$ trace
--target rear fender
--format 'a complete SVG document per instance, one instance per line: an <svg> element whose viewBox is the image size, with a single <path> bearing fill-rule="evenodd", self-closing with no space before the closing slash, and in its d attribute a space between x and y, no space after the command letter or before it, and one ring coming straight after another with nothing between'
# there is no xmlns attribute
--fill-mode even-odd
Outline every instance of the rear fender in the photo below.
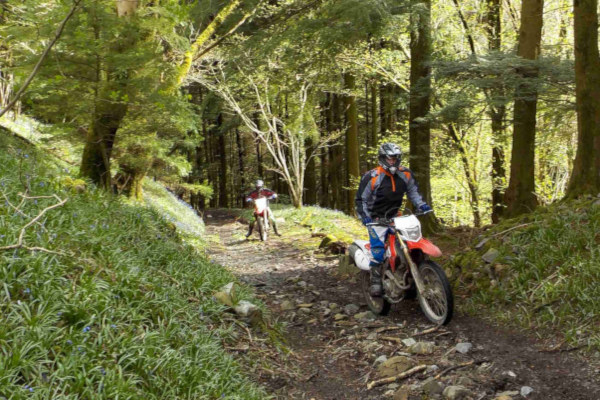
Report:
<svg viewBox="0 0 600 400"><path fill-rule="evenodd" d="M438 247L428 240L422 237L418 242L406 242L408 248L411 252L414 250L419 250L428 255L432 257L439 257L442 255L442 251Z"/></svg>
<svg viewBox="0 0 600 400"><path fill-rule="evenodd" d="M370 269L370 246L369 242L365 241L356 241L349 247L348 251L349 255L352 259L357 267L362 270L369 271Z"/></svg>

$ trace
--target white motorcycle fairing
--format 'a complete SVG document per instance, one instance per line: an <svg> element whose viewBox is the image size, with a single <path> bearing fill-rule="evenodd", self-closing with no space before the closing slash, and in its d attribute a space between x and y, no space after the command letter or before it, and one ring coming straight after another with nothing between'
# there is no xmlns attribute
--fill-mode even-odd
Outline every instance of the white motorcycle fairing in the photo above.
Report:
<svg viewBox="0 0 600 400"><path fill-rule="evenodd" d="M349 248L349 256L353 259L356 266L360 269L366 271L370 271L370 250L365 246L369 244L369 241L363 240L355 240Z"/></svg>

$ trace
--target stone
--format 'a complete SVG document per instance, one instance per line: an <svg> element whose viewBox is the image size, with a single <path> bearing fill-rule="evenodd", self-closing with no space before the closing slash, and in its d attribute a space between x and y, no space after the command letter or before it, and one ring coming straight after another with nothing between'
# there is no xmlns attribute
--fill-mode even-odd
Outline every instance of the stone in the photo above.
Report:
<svg viewBox="0 0 600 400"><path fill-rule="evenodd" d="M299 308L298 311L299 314L301 314L305 315L310 314L311 310L308 308Z"/></svg>
<svg viewBox="0 0 600 400"><path fill-rule="evenodd" d="M465 376L461 376L456 380L456 384L460 386L463 386L467 387L472 386L474 385L474 381L471 379Z"/></svg>
<svg viewBox="0 0 600 400"><path fill-rule="evenodd" d="M333 303L333 302L328 305L328 306L330 310L334 311L338 309L339 309L339 305L337 303Z"/></svg>
<svg viewBox="0 0 600 400"><path fill-rule="evenodd" d="M262 321L262 312L257 306L252 303L245 300L241 300L234 308L235 313L238 315L245 318L249 318L252 325L256 325Z"/></svg>
<svg viewBox="0 0 600 400"><path fill-rule="evenodd" d="M297 281L297 286L301 288L305 288L307 287L307 283L304 281L299 281L298 283Z"/></svg>
<svg viewBox="0 0 600 400"><path fill-rule="evenodd" d="M347 318L347 315L338 313L334 317L335 321L339 321Z"/></svg>
<svg viewBox="0 0 600 400"><path fill-rule="evenodd" d="M323 317L324 316L326 317L330 315L332 311L329 309L325 309L323 313Z"/></svg>
<svg viewBox="0 0 600 400"><path fill-rule="evenodd" d="M402 339L402 343L407 347L410 347L418 342L412 338L405 338L407 339Z"/></svg>
<svg viewBox="0 0 600 400"><path fill-rule="evenodd" d="M396 356L391 358L380 364L377 368L377 374L384 378L394 376L406 371L414 366L414 361L408 357L402 356Z"/></svg>
<svg viewBox="0 0 600 400"><path fill-rule="evenodd" d="M491 264L497 259L499 255L499 251L493 248L490 248L482 257L482 258L486 263Z"/></svg>
<svg viewBox="0 0 600 400"><path fill-rule="evenodd" d="M339 275L346 276L353 276L360 273L361 269L357 268L350 256L345 254L339 256L337 267L337 271Z"/></svg>
<svg viewBox="0 0 600 400"><path fill-rule="evenodd" d="M534 391L534 389L528 386L522 386L520 390L520 394L522 397L526 397Z"/></svg>
<svg viewBox="0 0 600 400"><path fill-rule="evenodd" d="M444 399L445 398L449 400L455 400L466 399L470 395L470 391L462 386L458 386L454 385L455 386L450 386L445 388L443 392Z"/></svg>
<svg viewBox="0 0 600 400"><path fill-rule="evenodd" d="M432 373L439 370L439 368L436 364L427 366L426 372L428 373Z"/></svg>
<svg viewBox="0 0 600 400"><path fill-rule="evenodd" d="M402 387L395 391L395 392L392 398L394 399L392 400L408 400L409 398L409 391L407 388L403 387Z"/></svg>
<svg viewBox="0 0 600 400"><path fill-rule="evenodd" d="M444 390L444 387L437 381L432 376L424 381L421 387L422 390L429 395L441 394Z"/></svg>
<svg viewBox="0 0 600 400"><path fill-rule="evenodd" d="M386 390L388 391L384 392L383 396L387 398L391 398L394 394L394 390Z"/></svg>
<svg viewBox="0 0 600 400"><path fill-rule="evenodd" d="M399 388L401 386L397 383L393 383L386 386L386 388L390 390L395 390Z"/></svg>
<svg viewBox="0 0 600 400"><path fill-rule="evenodd" d="M455 347L456 351L462 354L466 354L470 351L473 346L471 343L458 343Z"/></svg>
<svg viewBox="0 0 600 400"><path fill-rule="evenodd" d="M222 287L220 290L213 295L220 303L226 305L230 307L234 307L235 300L235 295L234 282L230 282Z"/></svg>
<svg viewBox="0 0 600 400"><path fill-rule="evenodd" d="M348 315L353 315L357 313L360 309L361 308L357 305L353 304L347 304L344 308L344 312Z"/></svg>
<svg viewBox="0 0 600 400"><path fill-rule="evenodd" d="M388 359L386 355L381 355L376 359L374 363L377 365L383 363L387 361Z"/></svg>
<svg viewBox="0 0 600 400"><path fill-rule="evenodd" d="M287 311L295 309L295 305L293 302L289 300L286 300L281 303L280 308L283 311Z"/></svg>
<svg viewBox="0 0 600 400"><path fill-rule="evenodd" d="M367 336L367 340L376 340L378 336L377 332L372 332Z"/></svg>
<svg viewBox="0 0 600 400"><path fill-rule="evenodd" d="M299 276L296 276L292 277L286 278L285 282L288 283L294 284L299 282L300 280L301 282L301 277Z"/></svg>
<svg viewBox="0 0 600 400"><path fill-rule="evenodd" d="M479 251L480 250L482 249L489 240L489 238L484 238L475 246L475 250Z"/></svg>
<svg viewBox="0 0 600 400"><path fill-rule="evenodd" d="M359 321L373 321L378 318L377 317L374 313L370 311L365 311L367 312L358 313L354 315L354 318Z"/></svg>
<svg viewBox="0 0 600 400"><path fill-rule="evenodd" d="M416 342L416 343L409 347L408 351L413 354L421 354L419 355L431 354L434 352L435 348L435 343L433 342Z"/></svg>
<svg viewBox="0 0 600 400"><path fill-rule="evenodd" d="M498 393L497 396L501 396L510 397L508 398L519 395L519 391L503 391L505 392Z"/></svg>

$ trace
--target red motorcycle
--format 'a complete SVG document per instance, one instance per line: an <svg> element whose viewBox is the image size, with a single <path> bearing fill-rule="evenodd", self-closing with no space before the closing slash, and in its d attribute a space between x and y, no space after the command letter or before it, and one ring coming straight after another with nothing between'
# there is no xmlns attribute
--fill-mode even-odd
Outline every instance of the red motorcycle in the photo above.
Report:
<svg viewBox="0 0 600 400"><path fill-rule="evenodd" d="M391 305L416 296L423 312L430 321L438 325L444 325L450 322L453 314L453 294L447 277L443 269L429 258L442 256L441 250L431 242L422 237L420 220L408 210L405 210L404 214L391 219L380 219L368 225L387 227L388 233L385 245L385 254L382 270L383 297L371 297L370 292L370 242L362 240L354 241L349 248L349 254L352 261L361 271L361 287L369 308L377 315L387 315L391 309Z"/></svg>
<svg viewBox="0 0 600 400"><path fill-rule="evenodd" d="M269 219L271 211L269 207L269 198L262 196L254 199L254 216L256 219L258 226L258 230L260 238L263 242L267 240L267 235L269 228Z"/></svg>

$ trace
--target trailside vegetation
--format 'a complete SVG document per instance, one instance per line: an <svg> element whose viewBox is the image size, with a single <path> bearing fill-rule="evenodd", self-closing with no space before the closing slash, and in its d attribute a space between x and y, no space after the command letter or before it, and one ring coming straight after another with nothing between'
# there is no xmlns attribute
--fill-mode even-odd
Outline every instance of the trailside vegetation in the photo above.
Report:
<svg viewBox="0 0 600 400"><path fill-rule="evenodd" d="M231 327L223 319L224 307L210 298L219 287L236 279L221 267L210 263L191 242L183 242L177 230L197 238L201 221L197 218L181 218L192 210L182 211L155 187L151 186L153 209L108 194L73 177L67 170L69 166L51 159L44 152L2 133L0 137L0 191L4 203L0 210L0 279L2 283L0 325L0 396L10 398L29 396L40 398L201 398L265 399L267 395L247 379L238 363L223 351L222 341L231 337ZM170 216L165 217L162 211L164 203L170 203ZM248 298L248 292L242 288L239 297Z"/></svg>

